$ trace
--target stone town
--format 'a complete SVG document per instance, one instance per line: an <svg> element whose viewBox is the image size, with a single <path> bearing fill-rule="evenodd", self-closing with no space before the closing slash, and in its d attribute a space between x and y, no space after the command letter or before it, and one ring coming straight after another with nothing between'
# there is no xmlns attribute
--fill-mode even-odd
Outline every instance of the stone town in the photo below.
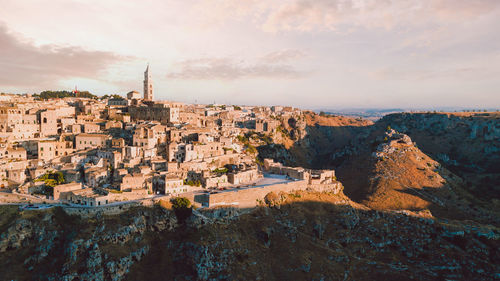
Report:
<svg viewBox="0 0 500 281"><path fill-rule="evenodd" d="M286 167L269 159L257 159L255 147L244 141L244 135L252 132L263 136L275 134L285 122L292 118L299 120L302 113L299 109L288 107L259 107L216 105L199 105L165 101L155 101L151 73L149 65L144 74L144 90L142 98L139 92L133 91L126 94L126 98L115 95L109 98L86 98L75 96L44 99L35 95L0 95L0 189L9 189L13 192L54 200L63 203L91 207L102 206L120 201L130 201L165 196L186 196L200 206L208 207L227 204L248 207L256 205L267 193L312 188L318 190L338 190L341 186L335 179L335 171L316 171L299 168Z"/></svg>

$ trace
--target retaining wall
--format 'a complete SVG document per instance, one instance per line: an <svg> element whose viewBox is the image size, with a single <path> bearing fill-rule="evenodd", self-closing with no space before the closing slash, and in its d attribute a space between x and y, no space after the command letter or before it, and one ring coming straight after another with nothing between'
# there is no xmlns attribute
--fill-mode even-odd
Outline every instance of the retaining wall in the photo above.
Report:
<svg viewBox="0 0 500 281"><path fill-rule="evenodd" d="M321 192L329 192L338 193L342 188L341 182L325 185L308 185L305 180L301 181L298 181L261 187L253 187L249 188L228 190L210 194L198 194L194 196L194 201L206 207L211 207L225 205L230 205L242 208L250 208L258 205L259 201L263 201L266 195L271 192L278 193L282 192L286 193L290 193L294 191L307 190L311 190Z"/></svg>

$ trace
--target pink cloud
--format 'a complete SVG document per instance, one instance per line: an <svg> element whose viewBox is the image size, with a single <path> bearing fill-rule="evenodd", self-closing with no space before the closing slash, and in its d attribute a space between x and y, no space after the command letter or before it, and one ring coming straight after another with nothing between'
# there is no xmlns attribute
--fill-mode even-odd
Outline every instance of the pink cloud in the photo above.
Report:
<svg viewBox="0 0 500 281"><path fill-rule="evenodd" d="M209 80L215 79L224 80L230 80L256 78L291 79L295 79L303 77L305 73L297 70L289 64L282 64L296 58L303 54L298 51L285 51L281 52L275 52L265 55L261 59L254 63L247 63L229 58L210 58L190 59L179 62L176 66L180 71L167 74L167 78L176 79Z"/></svg>
<svg viewBox="0 0 500 281"><path fill-rule="evenodd" d="M55 86L59 80L67 78L83 78L98 79L100 74L111 64L127 59L110 52L96 51L89 51L76 46L70 46L48 45L37 46L28 40L24 39L9 32L6 26L0 24L0 86L8 87Z"/></svg>
<svg viewBox="0 0 500 281"><path fill-rule="evenodd" d="M311 31L316 29L323 30L335 30L340 26L350 26L366 28L380 28L391 29L397 26L423 26L430 23L443 24L450 22L472 20L482 15L487 14L500 7L500 1L494 0L480 0L476 1L460 0L431 0L427 1L393 0L380 1L368 0L363 1L347 0L297 0L282 4L269 10L268 16L262 26L265 31L274 32L283 30Z"/></svg>

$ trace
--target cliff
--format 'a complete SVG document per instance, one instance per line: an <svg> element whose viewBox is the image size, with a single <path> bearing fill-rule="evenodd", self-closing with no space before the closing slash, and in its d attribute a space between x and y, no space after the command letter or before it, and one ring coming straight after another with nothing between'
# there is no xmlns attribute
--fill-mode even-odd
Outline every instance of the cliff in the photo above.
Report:
<svg viewBox="0 0 500 281"><path fill-rule="evenodd" d="M86 219L67 215L62 208L18 213L15 207L1 207L2 214L0 243L1 277L8 280L260 280L371 280L383 278L425 280L460 279L493 279L498 275L500 236L497 228L481 224L439 220L424 212L400 211L376 211L351 201L341 194L299 192L291 194L278 194L267 201L270 206L246 210L223 208L195 211L185 224L179 225L170 211L157 207L137 207L116 215L106 216L98 214Z"/></svg>
<svg viewBox="0 0 500 281"><path fill-rule="evenodd" d="M414 140L422 151L465 180L471 192L483 199L500 199L500 113L401 113L384 116L378 123L382 128L388 126L408 135Z"/></svg>
<svg viewBox="0 0 500 281"><path fill-rule="evenodd" d="M365 203L378 201L381 209L385 206L381 202L389 203L385 207L393 209L398 208L436 206L426 195L421 195L419 200L406 189L418 188L430 191L441 185L446 189L450 186L455 187L466 205L470 204L477 208L486 207L497 211L500 206L500 152L500 113L400 113L387 115L376 123L360 119L348 118L340 116L322 116L312 113L305 113L300 123L295 129L288 127L288 134L281 138L274 138L275 144L265 145L258 147L260 158L272 158L286 164L314 168L336 169L339 180L345 185L345 193L358 202L368 199ZM405 153L390 154L389 161L377 161L372 157L381 143L388 128L392 128L410 138L414 146ZM385 189L404 191L397 193L383 193ZM431 167L421 167L426 165L422 159L426 159ZM288 135L301 136L292 140ZM383 194L385 198L393 198L389 200L381 200ZM399 152L405 151L403 147L399 147ZM454 196L442 193L444 197ZM414 202L409 205L407 199ZM298 131L290 134L290 130Z"/></svg>

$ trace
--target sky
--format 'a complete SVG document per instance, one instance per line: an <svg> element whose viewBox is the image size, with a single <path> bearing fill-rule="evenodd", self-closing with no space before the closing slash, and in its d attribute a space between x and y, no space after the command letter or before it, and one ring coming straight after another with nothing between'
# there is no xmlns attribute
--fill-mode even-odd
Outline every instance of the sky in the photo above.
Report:
<svg viewBox="0 0 500 281"><path fill-rule="evenodd" d="M500 0L226 0L127 0L0 0L0 92L35 93L45 90L87 90L98 95L111 94L124 95L133 89L142 93L143 73L149 62L153 78L155 99L195 103L216 103L246 105L289 105L305 108L378 108L401 107L409 108L434 107L500 107Z"/></svg>

